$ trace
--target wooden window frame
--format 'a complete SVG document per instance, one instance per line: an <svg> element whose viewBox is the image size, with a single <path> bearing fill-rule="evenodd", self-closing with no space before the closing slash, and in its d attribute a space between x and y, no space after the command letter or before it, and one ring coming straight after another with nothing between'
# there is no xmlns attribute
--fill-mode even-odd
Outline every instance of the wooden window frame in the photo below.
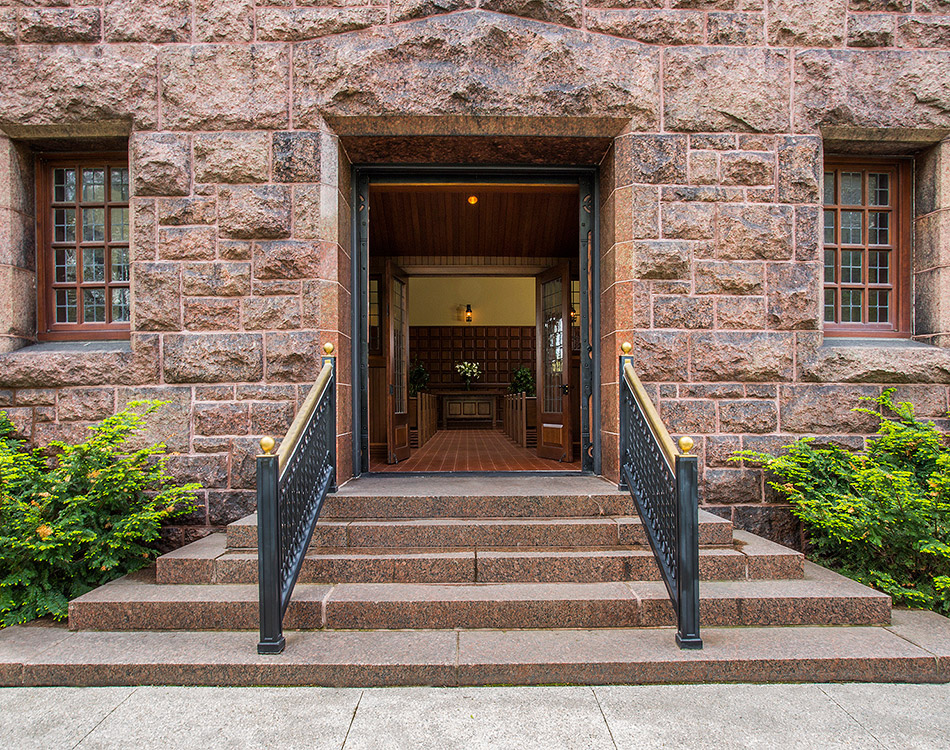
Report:
<svg viewBox="0 0 950 750"><path fill-rule="evenodd" d="M824 291L829 288L842 289L840 277L832 285L824 280L824 264L822 268L822 309L823 329L826 335L838 337L873 338L907 338L911 336L912 281L912 160L892 158L826 156L822 171L822 187L825 171L851 169L869 171L888 169L894 172L897 184L893 186L891 216L893 216L891 262L889 270L891 282L891 320L887 323L845 323L824 321ZM862 309L867 310L867 290L875 288L868 283L868 266L869 228L866 220L862 226L864 257L862 274L863 284L854 286L864 289ZM822 261L824 257L824 200L822 200L821 224L822 238ZM840 213L840 187L836 181L836 202L832 207ZM868 197L863 195L862 209L867 214L872 207L868 205ZM836 241L840 236L840 226L836 223ZM836 310L840 312L840 298L836 296ZM862 191L866 194L866 178L862 183ZM840 272L840 259L835 265ZM841 249L840 242L833 246Z"/></svg>
<svg viewBox="0 0 950 750"><path fill-rule="evenodd" d="M58 168L103 166L128 168L128 154L123 152L88 152L38 154L36 161L36 226L37 312L37 339L43 341L127 340L130 336L130 322L116 323L57 323L55 316L55 267L52 218L54 204L53 185L53 171ZM131 202L111 201L110 183L106 178L104 207L124 207L129 209L130 224L128 241L124 243L112 243L109 213L105 212L105 238L101 244L105 249L115 245L128 245L131 265ZM114 284L107 280L97 285L107 289L106 306L110 304L109 288L129 286L131 307L131 280L127 283ZM78 280L82 263L81 257L77 256L77 281L75 288L81 292L82 286ZM105 252L106 280L111 272L110 253ZM81 215L77 211L76 224L77 238L82 230ZM77 179L77 205L82 205ZM79 240L76 247L84 244Z"/></svg>

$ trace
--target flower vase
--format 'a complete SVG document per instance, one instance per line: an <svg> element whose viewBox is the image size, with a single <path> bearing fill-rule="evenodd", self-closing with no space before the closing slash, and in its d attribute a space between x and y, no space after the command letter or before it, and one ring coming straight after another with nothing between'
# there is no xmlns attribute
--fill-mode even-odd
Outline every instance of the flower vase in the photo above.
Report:
<svg viewBox="0 0 950 750"><path fill-rule="evenodd" d="M466 377L465 379L464 377L464 390L468 391L469 390L471 389L471 379Z"/></svg>

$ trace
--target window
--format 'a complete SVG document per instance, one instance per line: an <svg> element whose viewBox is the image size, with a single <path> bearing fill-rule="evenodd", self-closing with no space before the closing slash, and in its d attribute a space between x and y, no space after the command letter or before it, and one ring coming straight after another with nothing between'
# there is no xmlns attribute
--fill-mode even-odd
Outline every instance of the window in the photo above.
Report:
<svg viewBox="0 0 950 750"><path fill-rule="evenodd" d="M827 159L823 176L824 326L827 333L834 335L872 336L910 336L910 170L908 162Z"/></svg>
<svg viewBox="0 0 950 750"><path fill-rule="evenodd" d="M38 277L38 333L40 339L94 339L127 338L130 324L129 172L125 154L90 154L73 157L58 156L38 159L37 175Z"/></svg>

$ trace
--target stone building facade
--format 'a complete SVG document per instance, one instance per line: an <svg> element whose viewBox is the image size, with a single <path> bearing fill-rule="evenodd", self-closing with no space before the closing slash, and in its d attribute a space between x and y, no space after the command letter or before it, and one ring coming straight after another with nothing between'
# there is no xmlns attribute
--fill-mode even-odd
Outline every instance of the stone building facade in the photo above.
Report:
<svg viewBox="0 0 950 750"><path fill-rule="evenodd" d="M703 474L703 503L743 527L795 544L795 525L770 496L760 472L726 460L738 448L773 449L803 434L821 434L860 448L874 421L850 408L892 384L926 416L946 416L950 373L950 4L941 0L321 0L0 0L0 405L34 441L82 436L85 426L139 396L170 401L150 432L168 442L177 475L204 483L203 505L183 526L168 530L170 544L181 544L254 510L254 459L260 435L281 435L313 380L324 341L334 342L339 356L339 475L351 476L352 165L360 163L572 164L598 167L603 474L617 476L617 356L622 341L632 341L638 368L673 432L695 436ZM45 292L37 261L43 227L35 182L44 153L126 152L130 171L131 331L125 341L39 342L37 307ZM831 335L823 321L823 165L834 157L896 157L909 171L904 304L911 305L909 335L887 338Z"/></svg>

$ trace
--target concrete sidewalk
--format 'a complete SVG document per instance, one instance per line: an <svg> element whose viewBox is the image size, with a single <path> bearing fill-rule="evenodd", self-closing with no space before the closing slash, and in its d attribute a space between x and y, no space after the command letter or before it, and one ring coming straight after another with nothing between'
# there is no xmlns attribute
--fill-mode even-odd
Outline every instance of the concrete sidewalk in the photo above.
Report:
<svg viewBox="0 0 950 750"><path fill-rule="evenodd" d="M491 688L377 688L373 689L154 687L70 688L0 688L0 748L163 748L213 750L217 748L259 748L304 749L410 748L414 750L467 748L607 748L945 748L950 746L950 685L848 684L779 685L736 685Z"/></svg>

